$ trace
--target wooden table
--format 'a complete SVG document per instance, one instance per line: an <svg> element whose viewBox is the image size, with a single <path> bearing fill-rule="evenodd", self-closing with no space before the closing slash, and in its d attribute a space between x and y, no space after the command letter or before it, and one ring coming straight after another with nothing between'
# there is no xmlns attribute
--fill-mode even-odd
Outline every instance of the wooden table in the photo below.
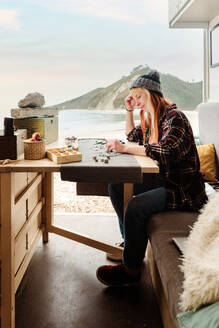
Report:
<svg viewBox="0 0 219 328"><path fill-rule="evenodd" d="M0 245L1 273L1 328L15 328L15 294L34 252L40 237L42 236L43 242L48 242L48 234L51 232L98 249L107 252L112 252L116 254L121 254L121 248L96 240L80 234L63 229L54 225L53 220L53 196L54 192L53 177L53 172L60 172L60 166L46 159L32 161L28 160L21 160L17 162L0 167L0 204L1 236ZM136 158L141 168L141 173L157 173L159 170L154 161L149 158L136 156ZM131 196L133 192L133 185L130 183L124 183L125 194L124 199L125 204Z"/></svg>

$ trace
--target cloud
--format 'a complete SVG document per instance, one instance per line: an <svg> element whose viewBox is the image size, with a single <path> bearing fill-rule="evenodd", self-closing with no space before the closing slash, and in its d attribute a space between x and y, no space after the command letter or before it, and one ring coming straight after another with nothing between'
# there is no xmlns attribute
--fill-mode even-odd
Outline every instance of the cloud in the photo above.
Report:
<svg viewBox="0 0 219 328"><path fill-rule="evenodd" d="M78 14L94 17L117 20L118 21L124 21L132 23L143 24L149 22L158 22L162 24L167 22L167 17L168 5L167 0L126 0L124 3L124 0L61 0L31 0L36 3L59 11L68 12L72 12Z"/></svg>
<svg viewBox="0 0 219 328"><path fill-rule="evenodd" d="M0 9L0 26L2 26L7 29L16 30L20 30L20 25L17 19L18 13L14 10L4 9Z"/></svg>

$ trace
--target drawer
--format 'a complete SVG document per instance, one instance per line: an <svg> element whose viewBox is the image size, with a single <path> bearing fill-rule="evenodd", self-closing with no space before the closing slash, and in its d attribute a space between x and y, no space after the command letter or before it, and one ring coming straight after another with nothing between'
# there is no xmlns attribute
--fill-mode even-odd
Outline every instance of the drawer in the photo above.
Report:
<svg viewBox="0 0 219 328"><path fill-rule="evenodd" d="M14 269L15 271L14 273L15 275L20 266L25 256L27 251L26 242L26 234L20 237L15 243L15 249L14 266L15 266Z"/></svg>
<svg viewBox="0 0 219 328"><path fill-rule="evenodd" d="M16 236L25 223L28 218L29 218L31 213L41 198L42 196L42 183L40 183L31 193L27 198L24 194L23 197L19 199L18 203L16 205L16 215L12 217L12 225L14 233L15 237ZM28 176L32 181L37 175L37 173L29 174L28 172ZM30 186L29 182L26 191L29 186Z"/></svg>
<svg viewBox="0 0 219 328"><path fill-rule="evenodd" d="M42 196L42 183L40 183L37 187L31 194L28 198L27 203L27 212L28 218L29 216L41 198Z"/></svg>
<svg viewBox="0 0 219 328"><path fill-rule="evenodd" d="M25 172L20 172L18 173L14 173L14 183L15 195L15 199L26 189L27 185L27 173Z"/></svg>
<svg viewBox="0 0 219 328"><path fill-rule="evenodd" d="M32 242L33 242L36 235L40 226L41 226L42 215L40 212L33 222L28 232L28 250L31 246Z"/></svg>
<svg viewBox="0 0 219 328"><path fill-rule="evenodd" d="M12 216L12 224L14 235L16 236L20 230L23 226L26 221L26 199L24 198L19 201L19 204L16 209L16 215Z"/></svg>

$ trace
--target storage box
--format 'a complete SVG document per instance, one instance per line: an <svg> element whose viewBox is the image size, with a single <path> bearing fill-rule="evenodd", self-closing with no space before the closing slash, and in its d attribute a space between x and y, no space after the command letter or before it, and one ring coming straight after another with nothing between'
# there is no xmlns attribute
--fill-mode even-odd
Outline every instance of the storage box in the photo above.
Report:
<svg viewBox="0 0 219 328"><path fill-rule="evenodd" d="M45 144L44 140L38 141L30 141L30 139L26 139L28 140L24 140L24 159L29 160L37 160L41 159L45 157Z"/></svg>
<svg viewBox="0 0 219 328"><path fill-rule="evenodd" d="M4 136L4 131L0 129L0 160L8 159L15 160L16 160L18 156L22 154L24 151L23 140L25 140L27 136L27 132L25 129L16 130L13 136Z"/></svg>
<svg viewBox="0 0 219 328"><path fill-rule="evenodd" d="M46 144L52 143L58 139L58 117L56 116L42 116L40 117L30 117L14 119L14 124L16 128L23 129L27 129L27 138L31 138L33 133L35 132L39 132L41 136L44 140Z"/></svg>
<svg viewBox="0 0 219 328"><path fill-rule="evenodd" d="M62 164L67 163L81 161L82 159L82 154L79 152L78 151L63 147L61 148L59 148L47 149L47 157L51 160L58 164Z"/></svg>

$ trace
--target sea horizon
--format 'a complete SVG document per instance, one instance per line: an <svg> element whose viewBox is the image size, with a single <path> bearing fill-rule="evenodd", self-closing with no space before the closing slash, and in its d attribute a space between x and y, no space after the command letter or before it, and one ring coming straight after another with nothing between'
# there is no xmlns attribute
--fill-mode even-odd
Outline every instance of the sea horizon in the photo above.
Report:
<svg viewBox="0 0 219 328"><path fill-rule="evenodd" d="M62 110L59 110L58 116L59 118L59 138L63 139L65 137L75 135L73 136L80 137L86 135L92 135L99 134L106 132L109 134L110 131L125 131L125 120L126 114L125 109L66 109ZM198 112L194 110L192 111L183 111L189 120L193 130L194 135L198 137ZM4 116L10 116L10 113L0 113L0 128L2 131L3 127ZM140 110L136 109L134 115L135 123L138 124L139 122L139 111Z"/></svg>
<svg viewBox="0 0 219 328"><path fill-rule="evenodd" d="M100 132L104 132L117 131L125 132L125 120L126 114L125 110L102 110L72 109L67 110L63 110L59 111L59 138L69 136L74 135L78 137L89 134L91 135L100 134ZM183 111L189 120L193 130L194 136L199 136L198 121L198 111ZM140 110L136 109L134 115L135 123L138 124L140 123L139 115L139 111Z"/></svg>

